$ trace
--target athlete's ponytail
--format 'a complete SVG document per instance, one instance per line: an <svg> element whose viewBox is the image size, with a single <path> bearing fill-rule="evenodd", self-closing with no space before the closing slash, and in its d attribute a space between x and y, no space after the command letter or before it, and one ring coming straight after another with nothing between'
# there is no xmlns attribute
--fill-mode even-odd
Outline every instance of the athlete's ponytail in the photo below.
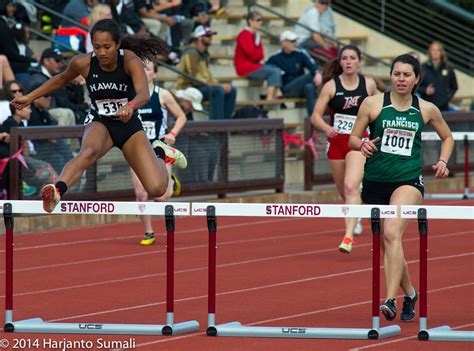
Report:
<svg viewBox="0 0 474 351"><path fill-rule="evenodd" d="M355 51L360 61L361 57L361 52L357 45L349 44L342 47L339 52L337 58L330 61L325 64L324 69L323 77L321 86L335 77L343 73L343 70L340 62L343 52L347 50Z"/></svg>
<svg viewBox="0 0 474 351"><path fill-rule="evenodd" d="M120 48L127 49L132 51L143 60L147 60L154 61L156 55L162 55L166 56L170 50L169 46L161 39L156 37L150 38L142 38L134 36L126 36L122 38L119 24L111 19L104 19L96 22L92 28L90 33L92 40L96 32L108 32L112 36L112 40L116 43L121 43Z"/></svg>
<svg viewBox="0 0 474 351"><path fill-rule="evenodd" d="M170 47L161 39L157 37L147 38L142 38L134 36L127 36L122 39L120 48L125 49L131 50L133 52L143 60L155 61L157 55L162 55L166 57L170 50Z"/></svg>

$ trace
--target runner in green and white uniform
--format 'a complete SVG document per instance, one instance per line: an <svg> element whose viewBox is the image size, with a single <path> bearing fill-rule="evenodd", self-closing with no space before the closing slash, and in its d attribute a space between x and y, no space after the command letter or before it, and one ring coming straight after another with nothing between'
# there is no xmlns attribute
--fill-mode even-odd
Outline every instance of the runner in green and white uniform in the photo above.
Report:
<svg viewBox="0 0 474 351"><path fill-rule="evenodd" d="M424 125L430 122L442 141L440 156L438 161L433 167L436 177L447 177L449 173L447 162L451 154L454 143L450 130L437 107L431 103L417 98L413 93L420 80L420 62L406 53L396 58L392 64L390 74L393 91L366 98L360 107L356 122L349 140L349 145L352 150L360 150L367 158L364 174L362 197L363 202L367 204L412 205L421 204L423 199L423 181L421 173L421 132ZM381 306L381 310L387 320L393 320L397 313L396 297L400 286L405 294L401 316L402 321L409 322L415 318L415 303L417 299L417 293L411 282L403 250L402 236L410 220L400 218L384 219L382 248L384 252L384 264L387 286L387 298ZM368 125L371 140L363 142L362 137Z"/></svg>

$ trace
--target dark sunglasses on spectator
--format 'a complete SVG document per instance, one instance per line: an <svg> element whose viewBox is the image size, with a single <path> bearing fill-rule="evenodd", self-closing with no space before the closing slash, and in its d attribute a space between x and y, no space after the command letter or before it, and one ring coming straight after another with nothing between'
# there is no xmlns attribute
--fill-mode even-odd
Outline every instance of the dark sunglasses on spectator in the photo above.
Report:
<svg viewBox="0 0 474 351"><path fill-rule="evenodd" d="M49 95L44 95L41 97L45 98L49 98L51 96Z"/></svg>
<svg viewBox="0 0 474 351"><path fill-rule="evenodd" d="M254 20L258 22L263 22L263 19L262 18L258 18Z"/></svg>
<svg viewBox="0 0 474 351"><path fill-rule="evenodd" d="M14 89L10 90L12 94L15 94L19 92L22 93L24 92L23 89Z"/></svg>

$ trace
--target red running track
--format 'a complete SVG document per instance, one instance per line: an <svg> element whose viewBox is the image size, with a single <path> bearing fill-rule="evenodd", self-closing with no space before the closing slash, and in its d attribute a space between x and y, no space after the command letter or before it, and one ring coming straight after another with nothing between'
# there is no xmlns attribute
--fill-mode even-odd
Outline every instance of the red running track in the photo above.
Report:
<svg viewBox="0 0 474 351"><path fill-rule="evenodd" d="M252 218L222 217L218 219L217 282L217 324L234 321L247 325L266 326L337 327L369 328L371 323L371 234L368 221L364 221L364 234L356 239L357 243L349 256L336 251L343 234L343 219ZM143 247L138 244L142 230L141 223L126 223L19 235L15 235L14 320L40 317L47 321L109 323L165 324L166 273L165 236L160 236L158 245ZM198 319L201 327L199 332L174 336L132 336L138 350L197 351L220 350L384 350L473 350L474 343L446 342L423 342L417 340L418 319L412 323L396 322L403 328L400 336L383 340L270 339L262 338L208 337L204 334L207 324L207 226L205 217L176 218L175 289L175 322ZM430 220L429 225L428 327L446 325L463 330L474 330L474 230L471 221ZM12 343L13 339L38 340L40 347L25 348L33 350L49 350L41 346L44 341L89 340L98 348L100 338L109 342L129 340L129 336L89 336L46 334L3 333L0 337ZM405 233L404 246L412 278L418 288L419 240L416 222L412 222ZM0 263L1 295L0 306L4 307L4 258ZM474 201L449 201L454 205L473 205ZM164 220L157 220L154 227L164 232ZM2 238L1 253L5 252ZM383 283L381 297L386 289Z"/></svg>

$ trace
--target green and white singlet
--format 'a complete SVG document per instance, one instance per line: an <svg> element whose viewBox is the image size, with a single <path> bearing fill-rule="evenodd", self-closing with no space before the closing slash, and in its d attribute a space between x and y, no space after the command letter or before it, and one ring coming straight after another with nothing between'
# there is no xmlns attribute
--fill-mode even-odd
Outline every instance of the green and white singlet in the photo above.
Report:
<svg viewBox="0 0 474 351"><path fill-rule="evenodd" d="M397 111L391 103L390 92L386 92L384 95L383 107L379 115L374 121L369 124L370 136L370 140L380 136L380 140L375 144L379 150L366 160L364 175L365 179L378 182L398 182L418 178L421 174L422 164L421 153L421 134L424 124L419 105L418 96L412 95L412 104L408 110L404 111Z"/></svg>

